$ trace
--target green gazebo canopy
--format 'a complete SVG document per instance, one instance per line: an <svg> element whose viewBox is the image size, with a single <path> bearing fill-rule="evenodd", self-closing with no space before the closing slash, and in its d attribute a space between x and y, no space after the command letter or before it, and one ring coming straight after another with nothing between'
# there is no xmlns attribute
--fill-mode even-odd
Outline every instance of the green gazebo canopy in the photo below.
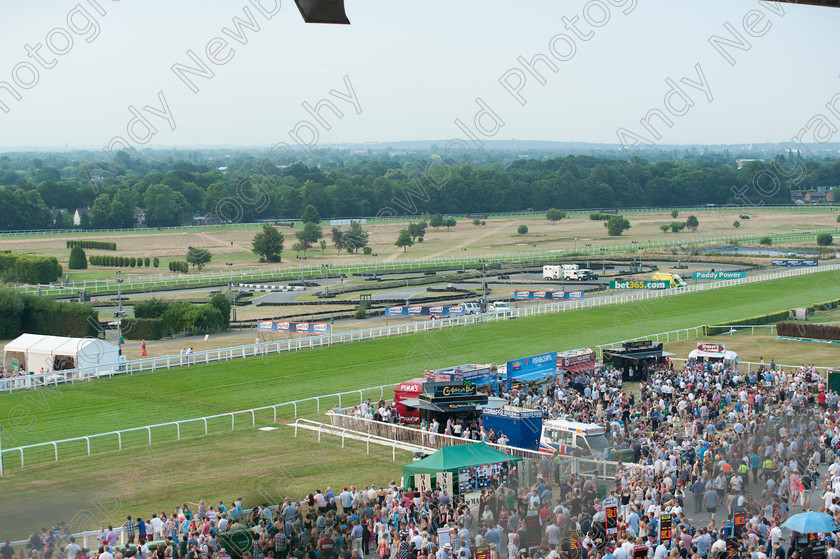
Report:
<svg viewBox="0 0 840 559"><path fill-rule="evenodd" d="M510 455L494 448L482 442L476 443L444 447L433 454L419 461L403 466L403 473L406 481L418 474L433 474L439 472L457 472L461 468L504 462L519 462L522 458Z"/></svg>

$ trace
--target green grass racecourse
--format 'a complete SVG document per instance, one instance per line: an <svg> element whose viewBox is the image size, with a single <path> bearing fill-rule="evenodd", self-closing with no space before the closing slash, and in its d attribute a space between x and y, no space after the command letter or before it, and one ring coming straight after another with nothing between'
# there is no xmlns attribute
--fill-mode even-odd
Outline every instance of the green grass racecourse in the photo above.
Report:
<svg viewBox="0 0 840 559"><path fill-rule="evenodd" d="M4 448L268 405L311 396L397 382L422 374L424 369L473 362L499 362L544 352L601 344L653 333L740 318L840 298L840 275L828 272L649 301L438 331L428 334L402 336L271 356L125 376L72 385L0 395L0 421ZM230 429L230 418L219 420L210 430ZM182 436L203 433L202 423L182 432ZM251 425L250 415L237 421L237 426ZM137 434L139 442L147 437L146 431ZM271 412L258 418L258 422L272 416ZM113 438L105 446L114 448ZM174 437L174 427L167 427ZM15 460L8 453L5 460Z"/></svg>

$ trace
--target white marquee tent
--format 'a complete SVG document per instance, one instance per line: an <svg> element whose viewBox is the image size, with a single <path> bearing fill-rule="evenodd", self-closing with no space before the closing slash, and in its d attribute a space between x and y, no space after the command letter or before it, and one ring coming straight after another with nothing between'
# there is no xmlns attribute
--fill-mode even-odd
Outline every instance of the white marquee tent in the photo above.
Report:
<svg viewBox="0 0 840 559"><path fill-rule="evenodd" d="M18 361L20 369L36 373L59 370L82 368L89 371L102 373L118 369L120 362L119 347L101 339L89 338L76 338L29 334L23 334L4 346L4 365L7 371L12 370L13 358Z"/></svg>
<svg viewBox="0 0 840 559"><path fill-rule="evenodd" d="M705 359L713 361L716 360L722 360L725 362L730 362L736 365L739 363L738 355L735 351L726 350L718 352L709 352L698 349L694 349L689 354L688 359Z"/></svg>

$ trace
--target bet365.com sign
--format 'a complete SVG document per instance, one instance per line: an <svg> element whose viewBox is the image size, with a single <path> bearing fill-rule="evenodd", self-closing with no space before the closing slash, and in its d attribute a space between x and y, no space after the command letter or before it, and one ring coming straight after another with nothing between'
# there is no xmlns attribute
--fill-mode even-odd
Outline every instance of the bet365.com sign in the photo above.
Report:
<svg viewBox="0 0 840 559"><path fill-rule="evenodd" d="M638 280L630 280L626 281L610 281L610 289L666 289L670 287L670 282L664 281Z"/></svg>

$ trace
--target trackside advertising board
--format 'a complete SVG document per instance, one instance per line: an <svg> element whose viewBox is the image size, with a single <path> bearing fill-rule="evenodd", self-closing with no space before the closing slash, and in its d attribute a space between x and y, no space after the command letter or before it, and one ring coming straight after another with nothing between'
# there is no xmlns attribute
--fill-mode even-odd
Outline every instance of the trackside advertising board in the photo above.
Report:
<svg viewBox="0 0 840 559"><path fill-rule="evenodd" d="M785 259L775 259L771 261L772 266L777 267L811 267L818 266L820 261L816 260L807 260Z"/></svg>
<svg viewBox="0 0 840 559"><path fill-rule="evenodd" d="M723 271L721 272L694 272L691 279L706 280L741 279L746 277L746 272L733 272Z"/></svg>
<svg viewBox="0 0 840 559"><path fill-rule="evenodd" d="M555 300L584 299L584 293L580 291L566 292L568 291L517 291L513 294L515 299Z"/></svg>
<svg viewBox="0 0 840 559"><path fill-rule="evenodd" d="M465 315L465 309L463 305L455 306L447 306L400 306L386 307L386 316L460 316Z"/></svg>
<svg viewBox="0 0 840 559"><path fill-rule="evenodd" d="M510 390L513 379L534 380L556 373L557 356L557 352L548 353L511 361L507 361L507 378L506 385L508 390Z"/></svg>
<svg viewBox="0 0 840 559"><path fill-rule="evenodd" d="M539 444L542 431L542 411L525 411L485 408L482 412L481 421L485 430L495 429L496 433L504 433L509 440L509 446L535 450L539 449Z"/></svg>
<svg viewBox="0 0 840 559"><path fill-rule="evenodd" d="M666 289L670 288L670 282L659 280L651 281L653 280L629 280L625 281L610 281L610 289Z"/></svg>
<svg viewBox="0 0 840 559"><path fill-rule="evenodd" d="M497 382L497 375L496 370L492 367L486 367L477 369L467 370L454 369L434 372L427 376L437 382L469 381L479 386L483 386Z"/></svg>
<svg viewBox="0 0 840 559"><path fill-rule="evenodd" d="M279 321L260 321L258 324L258 331L265 332L292 333L315 335L326 335L330 334L331 330L330 324L326 323L285 322Z"/></svg>

